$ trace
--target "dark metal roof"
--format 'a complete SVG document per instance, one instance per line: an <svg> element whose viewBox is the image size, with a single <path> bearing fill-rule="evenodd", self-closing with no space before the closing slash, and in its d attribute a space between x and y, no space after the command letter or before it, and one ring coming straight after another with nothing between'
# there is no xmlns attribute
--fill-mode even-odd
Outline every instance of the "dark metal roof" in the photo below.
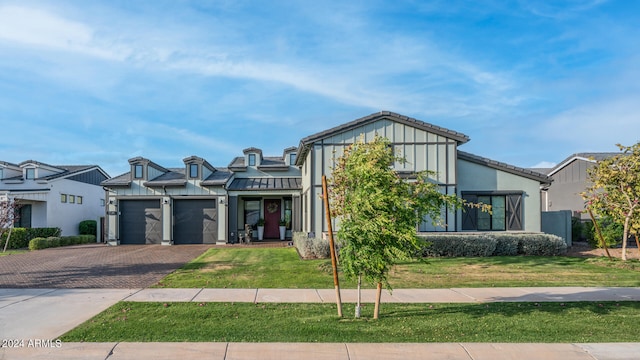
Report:
<svg viewBox="0 0 640 360"><path fill-rule="evenodd" d="M247 191L282 190L302 190L302 182L301 178L235 178L228 189L238 191L243 190Z"/></svg>
<svg viewBox="0 0 640 360"><path fill-rule="evenodd" d="M185 177L185 168L172 168L171 169L167 169L168 171L161 175L151 180L144 182L143 185L149 187L162 187L166 186L170 187L175 186L180 187L186 185L187 181Z"/></svg>
<svg viewBox="0 0 640 360"><path fill-rule="evenodd" d="M553 181L549 176L527 169L511 165L486 158L458 150L457 155L458 159L464 160L489 167L534 180L536 180L543 184L549 184Z"/></svg>
<svg viewBox="0 0 640 360"><path fill-rule="evenodd" d="M446 137L455 140L460 144L468 142L469 138L467 135L451 130L431 124L409 117L388 111L380 111L380 112L369 115L330 129L308 136L302 139L298 148L297 155L296 165L301 165L312 144L318 141L355 128L383 119L387 119Z"/></svg>
<svg viewBox="0 0 640 360"><path fill-rule="evenodd" d="M209 177L201 182L201 185L206 186L221 186L225 185L234 174L233 172L227 168L217 168L217 171L213 172Z"/></svg>
<svg viewBox="0 0 640 360"><path fill-rule="evenodd" d="M119 186L129 186L131 183L131 172L127 172L122 174L104 181L100 183L100 185L108 187Z"/></svg>

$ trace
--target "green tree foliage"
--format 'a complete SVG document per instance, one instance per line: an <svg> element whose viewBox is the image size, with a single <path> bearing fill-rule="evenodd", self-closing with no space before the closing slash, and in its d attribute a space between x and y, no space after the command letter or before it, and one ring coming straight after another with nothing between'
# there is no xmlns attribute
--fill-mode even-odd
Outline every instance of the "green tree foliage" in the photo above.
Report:
<svg viewBox="0 0 640 360"><path fill-rule="evenodd" d="M331 198L333 216L339 217L340 221L337 234L340 245L340 263L343 273L351 279L361 277L367 282L378 285L378 293L382 285L391 291L391 286L388 281L389 270L397 262L417 255L424 245L417 236L416 227L426 216L436 219L441 218L441 211L446 207L454 208L462 205L463 201L455 195L444 195L439 190L438 185L429 180L429 172L417 173L415 179L403 179L393 168L394 162L405 162L403 158L394 155L390 141L377 135L371 142L365 143L362 139L346 149L343 155L338 158L333 170ZM376 308L380 305L377 297Z"/></svg>
<svg viewBox="0 0 640 360"><path fill-rule="evenodd" d="M607 159L599 161L596 166L588 170L588 176L592 184L582 195L586 202L586 206L598 217L609 217L612 221L623 225L622 248L622 259L626 260L627 245L630 234L637 234L640 228L640 142L629 147L618 144L621 153Z"/></svg>

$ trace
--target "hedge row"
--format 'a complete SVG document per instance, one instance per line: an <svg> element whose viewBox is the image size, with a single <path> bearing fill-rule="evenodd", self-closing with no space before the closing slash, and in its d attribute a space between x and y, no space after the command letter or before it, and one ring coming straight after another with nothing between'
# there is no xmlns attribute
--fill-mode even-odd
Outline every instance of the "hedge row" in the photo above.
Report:
<svg viewBox="0 0 640 360"><path fill-rule="evenodd" d="M29 240L39 237L45 237L60 236L61 232L60 228L54 227L56 228L16 228L12 229L8 249L17 249L29 247ZM5 229L5 231L0 238L0 249L4 248L5 243L9 233L9 231Z"/></svg>
<svg viewBox="0 0 640 360"><path fill-rule="evenodd" d="M567 251L566 242L559 236L540 233L488 233L486 234L448 234L444 235L438 234L420 235L426 243L422 256L431 257L476 257L525 255L530 256L554 256L565 255Z"/></svg>
<svg viewBox="0 0 640 360"><path fill-rule="evenodd" d="M307 233L299 232L293 232L293 242L295 247L297 248L298 252L303 259L313 259L330 258L330 248L329 241L324 239L318 238L312 238L308 237Z"/></svg>
<svg viewBox="0 0 640 360"><path fill-rule="evenodd" d="M55 247L67 246L71 245L84 244L91 243L96 241L96 235L78 235L76 236L70 236L60 237L54 236L45 238L41 237L34 238L30 240L28 246L30 250L37 250Z"/></svg>

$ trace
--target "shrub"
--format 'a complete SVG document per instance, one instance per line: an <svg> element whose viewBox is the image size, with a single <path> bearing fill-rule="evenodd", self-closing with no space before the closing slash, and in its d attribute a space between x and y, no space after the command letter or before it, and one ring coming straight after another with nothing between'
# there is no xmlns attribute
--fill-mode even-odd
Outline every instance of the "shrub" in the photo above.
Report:
<svg viewBox="0 0 640 360"><path fill-rule="evenodd" d="M548 234L519 234L519 254L523 255L544 256L557 256L566 254L567 250L566 242L559 236Z"/></svg>
<svg viewBox="0 0 640 360"><path fill-rule="evenodd" d="M597 219L598 226L599 226L607 247L614 247L618 245L622 242L623 232L623 225L615 222L610 218L606 217L606 218ZM595 231L595 228L592 226L590 230L591 234L588 240L589 244L594 248L598 248L602 247L600 240Z"/></svg>
<svg viewBox="0 0 640 360"><path fill-rule="evenodd" d="M438 256L453 257L482 257L491 256L496 249L497 241L493 238L487 235L467 234L457 234L453 235L426 235L421 237L428 243L422 255L440 257Z"/></svg>
<svg viewBox="0 0 640 360"><path fill-rule="evenodd" d="M27 229L27 237L29 240L38 237L45 237L43 238L52 237L59 237L61 234L61 229L57 227L53 228L31 228Z"/></svg>
<svg viewBox="0 0 640 360"><path fill-rule="evenodd" d="M567 246L564 240L558 236L540 233L489 233L485 234L470 234L422 235L421 238L428 242L423 252L423 256L468 257L505 256L525 255L554 256L566 254Z"/></svg>
<svg viewBox="0 0 640 360"><path fill-rule="evenodd" d="M330 245L328 240L316 238L309 238L306 233L300 232L294 232L293 237L294 245L303 259L313 259L330 258Z"/></svg>
<svg viewBox="0 0 640 360"><path fill-rule="evenodd" d="M508 233L504 234L495 233L491 235L496 239L496 246L493 256L514 256L518 255L519 239Z"/></svg>
<svg viewBox="0 0 640 360"><path fill-rule="evenodd" d="M28 246L30 250L36 250L43 249L47 247L47 240L46 238L36 237L38 238L31 239Z"/></svg>
<svg viewBox="0 0 640 360"><path fill-rule="evenodd" d="M29 241L27 229L23 228L13 228L11 231L11 236L9 240L8 249L17 249L24 248L28 247L28 243ZM5 248L4 246L9 234L9 229L5 229L5 230L0 239L0 250Z"/></svg>
<svg viewBox="0 0 640 360"><path fill-rule="evenodd" d="M28 246L30 250L38 250L48 248L80 244L84 244L88 243L95 242L97 236L93 235L77 235L79 236L57 237L50 237L44 238L40 237L31 239Z"/></svg>
<svg viewBox="0 0 640 360"><path fill-rule="evenodd" d="M79 223L79 234L82 235L97 235L97 224L96 220L84 220Z"/></svg>
<svg viewBox="0 0 640 360"><path fill-rule="evenodd" d="M580 241L584 239L584 230L585 228L581 219L577 217L572 217L571 221L572 233L572 242L575 242Z"/></svg>

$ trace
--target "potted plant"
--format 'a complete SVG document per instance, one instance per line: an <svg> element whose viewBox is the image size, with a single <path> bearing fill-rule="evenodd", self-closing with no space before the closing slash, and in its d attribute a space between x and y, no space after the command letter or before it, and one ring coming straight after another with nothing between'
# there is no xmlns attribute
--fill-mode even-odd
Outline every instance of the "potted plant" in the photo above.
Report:
<svg viewBox="0 0 640 360"><path fill-rule="evenodd" d="M265 222L264 218L260 218L257 223L258 239L260 241L262 241L264 236L264 230Z"/></svg>
<svg viewBox="0 0 640 360"><path fill-rule="evenodd" d="M279 228L280 240L285 240L286 228L286 221L283 219L282 218L279 222Z"/></svg>

